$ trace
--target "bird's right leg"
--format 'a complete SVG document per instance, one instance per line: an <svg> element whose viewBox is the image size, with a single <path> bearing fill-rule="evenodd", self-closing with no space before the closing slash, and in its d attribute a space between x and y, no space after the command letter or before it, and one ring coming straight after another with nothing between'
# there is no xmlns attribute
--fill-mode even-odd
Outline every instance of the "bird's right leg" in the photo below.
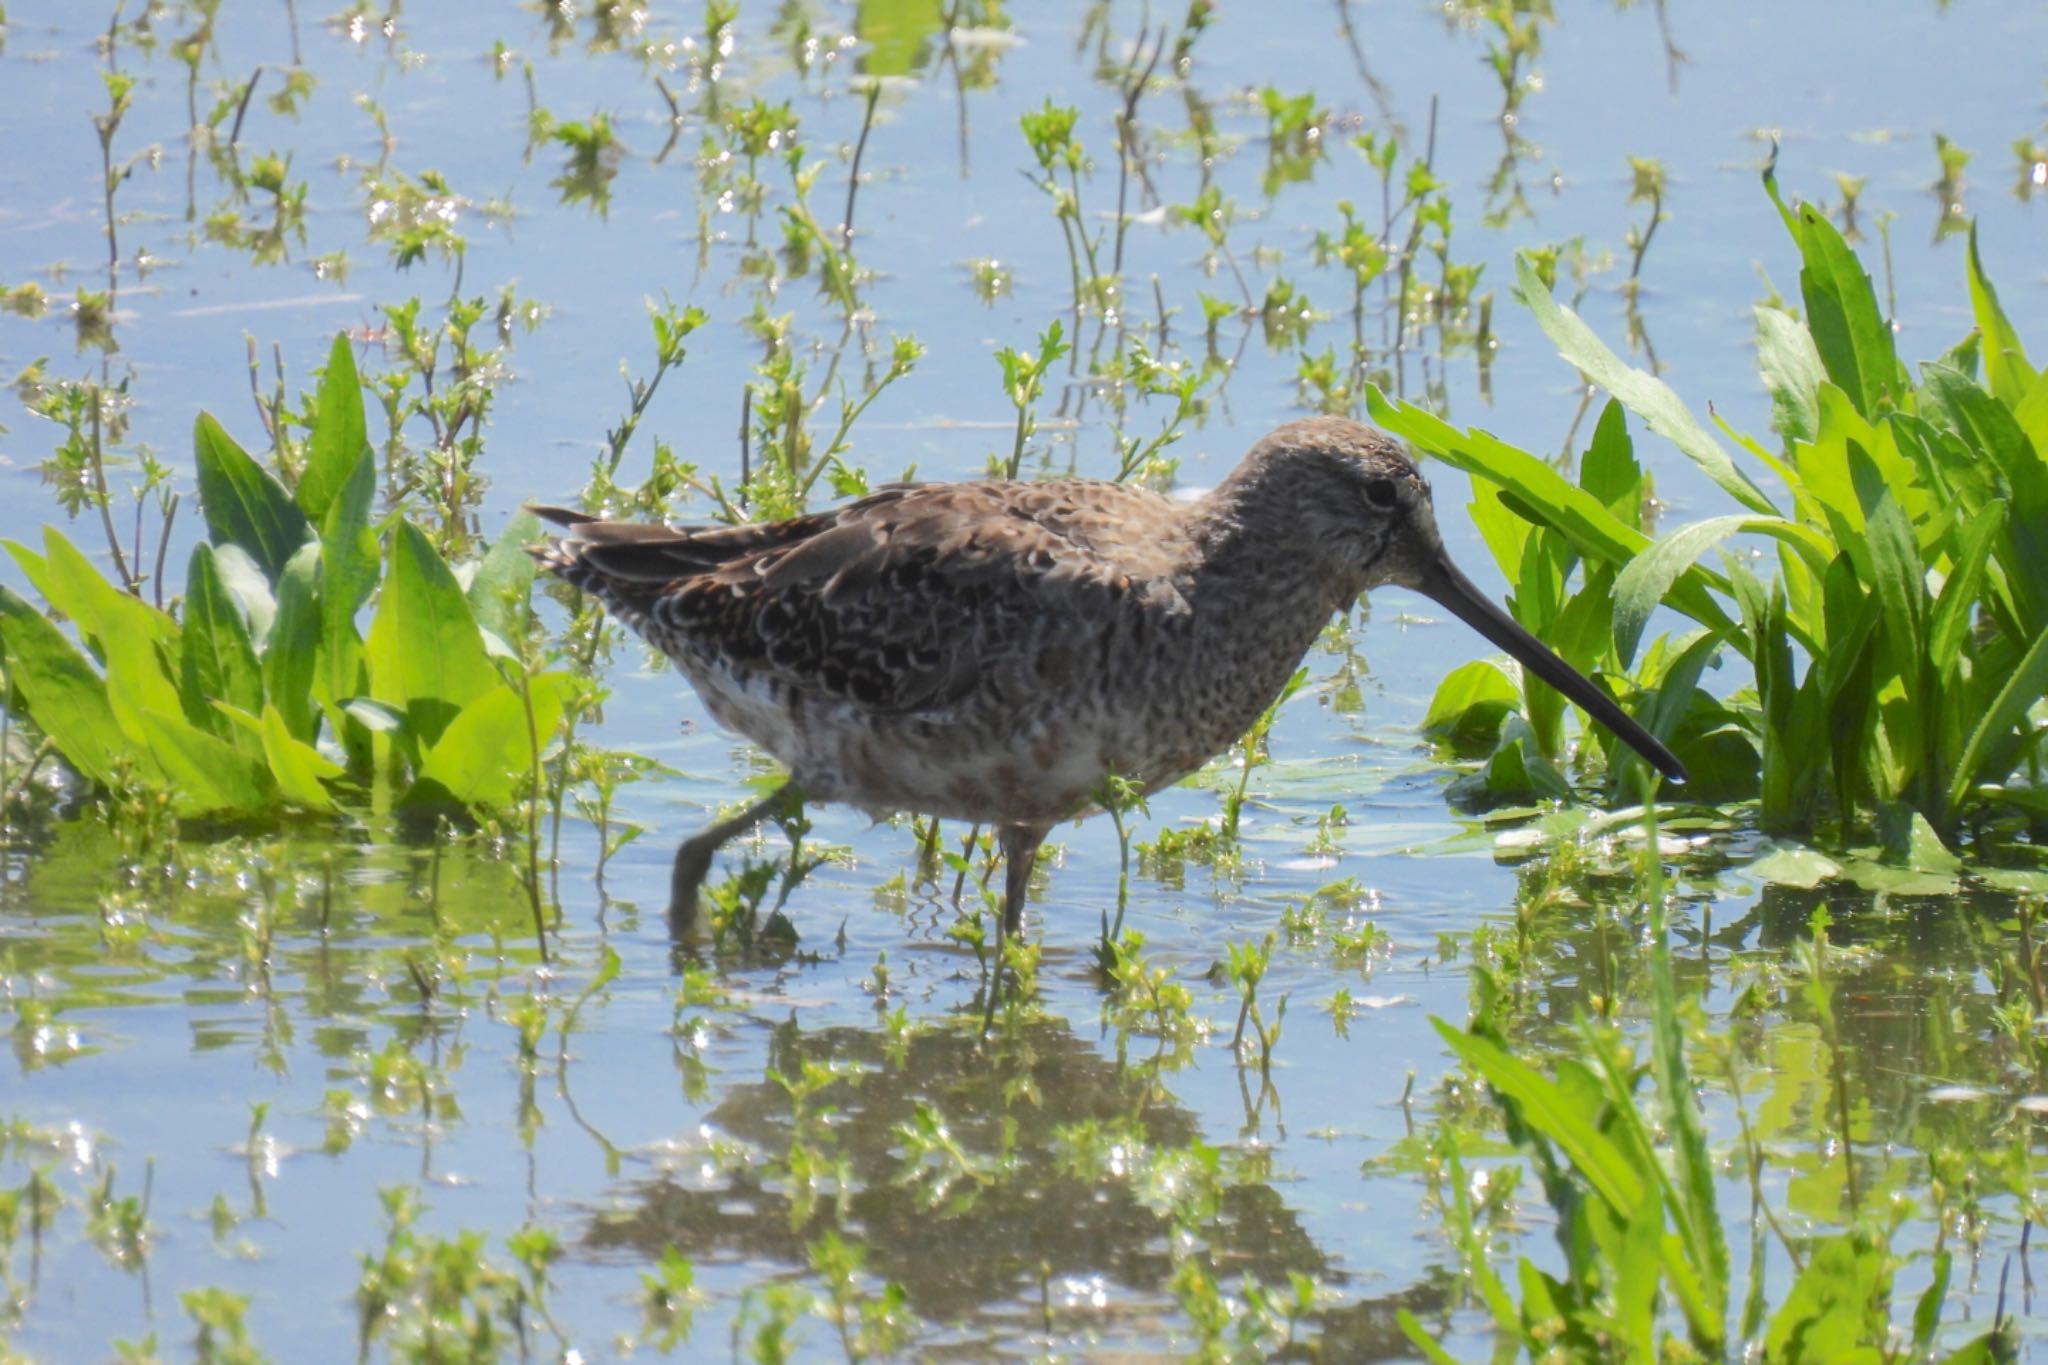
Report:
<svg viewBox="0 0 2048 1365"><path fill-rule="evenodd" d="M1009 935L1020 932L1030 876L1034 868L1037 853L1049 831L1047 827L1012 825L1000 829L998 840L1005 854L1005 897L996 937L995 965L985 1010L983 1032L985 1036L991 1031L996 1000L1002 989L1006 945Z"/></svg>
<svg viewBox="0 0 2048 1365"><path fill-rule="evenodd" d="M722 845L749 830L788 801L802 801L793 780L785 782L773 792L730 818L716 823L681 843L674 858L669 911L672 933L677 937L685 936L694 924L697 911L698 894L708 874L713 856Z"/></svg>

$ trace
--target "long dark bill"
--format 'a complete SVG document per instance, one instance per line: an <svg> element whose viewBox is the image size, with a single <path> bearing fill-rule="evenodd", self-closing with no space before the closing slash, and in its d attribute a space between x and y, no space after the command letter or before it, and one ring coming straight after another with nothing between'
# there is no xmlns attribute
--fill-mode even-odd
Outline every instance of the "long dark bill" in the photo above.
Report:
<svg viewBox="0 0 2048 1365"><path fill-rule="evenodd" d="M1435 600L1588 713L1669 778L1683 783L1687 770L1668 749L1605 694L1484 595L1462 572L1440 555L1427 566L1419 590Z"/></svg>

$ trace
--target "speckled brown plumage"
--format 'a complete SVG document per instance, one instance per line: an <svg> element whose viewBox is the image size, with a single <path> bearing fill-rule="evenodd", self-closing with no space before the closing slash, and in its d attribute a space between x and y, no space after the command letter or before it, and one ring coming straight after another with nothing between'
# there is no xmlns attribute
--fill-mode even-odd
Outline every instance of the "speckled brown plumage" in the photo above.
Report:
<svg viewBox="0 0 2048 1365"><path fill-rule="evenodd" d="M1444 557L1425 483L1396 444L1379 432L1338 418L1293 422L1261 440L1217 489L1190 502L1104 481L974 482L890 487L835 510L764 525L668 529L540 508L571 533L534 551L548 570L591 594L676 662L718 720L774 754L806 797L851 803L875 813L909 810L998 826L1012 864L1005 927L1015 928L1031 856L1051 825L1086 810L1111 772L1152 791L1178 780L1234 741L1274 698L1332 614L1369 588L1388 581L1430 592L1519 656L1531 645L1566 675L1570 671L1525 636L1508 640L1455 599L1476 594ZM715 845L760 817L768 802L686 844L677 859L675 910L686 917ZM1670 772L1677 763L1623 716L1616 728Z"/></svg>

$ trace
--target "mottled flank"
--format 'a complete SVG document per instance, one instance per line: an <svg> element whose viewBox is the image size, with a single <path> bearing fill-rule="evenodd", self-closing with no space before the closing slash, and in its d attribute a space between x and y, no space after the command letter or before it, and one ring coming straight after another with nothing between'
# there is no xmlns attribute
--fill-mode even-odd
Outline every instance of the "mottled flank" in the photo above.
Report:
<svg viewBox="0 0 2048 1365"><path fill-rule="evenodd" d="M1223 484L1198 500L1177 503L1145 490L1096 480L895 485L835 510L765 525L673 529L536 509L571 532L534 553L555 574L592 595L676 662L717 719L778 758L806 797L847 802L875 813L909 810L997 826L1012 864L1005 927L1016 928L1032 854L1051 825L1085 811L1112 772L1152 791L1177 781L1234 741L1274 698L1331 616L1371 586L1391 582L1429 592L1548 677L1568 669L1486 604L1444 559L1426 485L1399 447L1382 433L1343 419L1315 418L1286 425L1259 442ZM760 817L767 802L679 851L673 910L687 918L714 846ZM1609 703L1596 713L1669 772L1677 763Z"/></svg>

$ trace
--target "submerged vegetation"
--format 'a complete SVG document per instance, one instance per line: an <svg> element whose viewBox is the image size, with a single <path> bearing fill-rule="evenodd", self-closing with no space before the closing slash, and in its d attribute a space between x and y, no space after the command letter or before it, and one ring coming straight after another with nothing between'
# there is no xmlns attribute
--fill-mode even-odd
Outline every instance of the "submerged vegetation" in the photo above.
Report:
<svg viewBox="0 0 2048 1365"><path fill-rule="evenodd" d="M211 0L148 0L86 32L0 15L0 90L46 75L48 111L0 93L0 132L75 134L92 212L20 233L60 260L0 259L0 341L42 349L68 323L76 357L22 365L8 451L48 489L4 513L0 992L19 1079L0 1108L0 1358L297 1359L352 1336L363 1358L433 1360L727 1352L744 1359L1180 1353L1194 1358L1996 1360L2025 1345L2048 1045L2039 912L2048 890L2048 388L1988 270L1963 140L1934 133L1932 276L1956 331L1908 370L1883 196L1844 172L1834 206L1765 188L1739 206L1768 279L1745 324L1761 394L1701 390L1710 345L1650 341L1690 280L1659 269L1702 171L1637 155L1604 194L1612 242L1540 239L1569 180L1539 146L1550 7L1464 2L1385 23L1438 26L1484 117L1387 85L1364 10L1338 0L1306 73L1209 0L1164 14L1103 2L1051 21L984 0L829 7L534 5L498 33L391 3L257 22ZM1471 519L1521 621L1621 698L1693 772L1668 789L1543 684L1401 620L1343 618L1237 749L1173 793L1103 792L1106 814L1034 870L1045 933L996 943L1000 858L991 831L788 807L713 880L702 941L667 941L662 841L775 777L701 726L677 736L677 690L588 602L534 593L526 497L649 519L767 520L901 478L1076 473L1183 491L1298 409L1366 417L1469 480ZM1561 450L1539 454L1533 430L1540 335L1577 371ZM1655 6L1656 47L1626 58L1679 87L1684 9ZM2042 183L2038 128L2013 143L2020 213ZM1445 661L1426 708L1391 692Z"/></svg>

